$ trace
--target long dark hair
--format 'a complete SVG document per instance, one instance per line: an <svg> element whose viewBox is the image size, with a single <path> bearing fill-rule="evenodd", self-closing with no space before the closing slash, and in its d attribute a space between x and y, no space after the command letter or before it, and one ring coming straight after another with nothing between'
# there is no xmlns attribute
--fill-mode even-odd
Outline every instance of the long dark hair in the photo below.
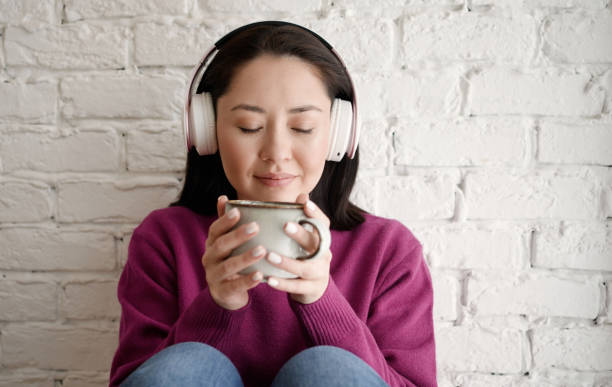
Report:
<svg viewBox="0 0 612 387"><path fill-rule="evenodd" d="M234 36L223 45L206 70L197 91L199 93L206 91L211 94L215 111L218 98L226 92L233 76L241 66L263 54L295 56L317 67L327 88L328 95L332 101L336 98L351 100L353 96L350 81L342 66L332 52L319 41L314 35L303 29L292 25L267 25L263 24L245 30ZM359 149L352 160L345 155L340 162L326 161L322 175L317 185L310 194L310 199L316 203L330 219L331 228L342 230L351 229L364 221L363 211L348 200L355 181L359 162ZM231 199L237 199L237 194L225 175L219 153L200 156L193 147L188 153L185 180L180 198L170 206L184 206L199 214L208 215L216 215L216 201L219 195L226 195Z"/></svg>

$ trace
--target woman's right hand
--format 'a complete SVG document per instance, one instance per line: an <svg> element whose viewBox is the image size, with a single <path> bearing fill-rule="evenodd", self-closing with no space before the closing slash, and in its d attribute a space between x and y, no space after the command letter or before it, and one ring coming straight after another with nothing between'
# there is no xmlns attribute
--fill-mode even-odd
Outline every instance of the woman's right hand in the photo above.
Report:
<svg viewBox="0 0 612 387"><path fill-rule="evenodd" d="M266 251L262 246L258 246L239 255L230 257L230 252L256 235L259 229L256 223L250 223L242 225L234 230L230 229L240 220L240 213L236 208L225 214L225 205L228 199L225 195L219 197L217 204L218 219L211 224L206 242L206 250L202 258L203 264L210 293L214 301L220 306L229 310L236 310L245 306L248 302L248 290L258 285L263 278L262 272L257 272L242 276L239 272L265 256Z"/></svg>

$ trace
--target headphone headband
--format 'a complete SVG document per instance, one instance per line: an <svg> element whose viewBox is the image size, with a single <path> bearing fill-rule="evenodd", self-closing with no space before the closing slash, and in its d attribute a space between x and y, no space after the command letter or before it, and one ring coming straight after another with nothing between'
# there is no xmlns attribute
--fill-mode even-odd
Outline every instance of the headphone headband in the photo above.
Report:
<svg viewBox="0 0 612 387"><path fill-rule="evenodd" d="M189 113L191 108L192 96L195 95L207 68L217 54L225 44L235 36L246 30L259 26L294 26L309 33L313 36L332 52L340 64L348 78L350 83L352 94L352 101L351 99L352 110L351 133L346 153L349 158L353 158L356 151L359 138L357 103L357 99L355 87L352 79L344 62L334 48L324 39L319 35L312 31L302 26L293 23L281 21L261 21L248 24L238 28L230 32L218 40L192 71L186 97L183 119L186 144L188 151L193 145L190 132L190 118Z"/></svg>

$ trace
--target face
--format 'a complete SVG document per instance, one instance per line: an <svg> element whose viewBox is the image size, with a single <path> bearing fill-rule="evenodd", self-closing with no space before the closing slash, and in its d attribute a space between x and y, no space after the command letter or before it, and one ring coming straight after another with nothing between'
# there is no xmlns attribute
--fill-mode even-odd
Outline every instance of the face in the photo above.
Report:
<svg viewBox="0 0 612 387"><path fill-rule="evenodd" d="M324 167L328 144L331 102L324 84L318 74L317 68L297 57L262 55L241 66L232 79L227 92L218 99L216 121L219 150L225 174L237 193L239 199L250 200L294 202L300 193L310 193L319 181Z"/></svg>

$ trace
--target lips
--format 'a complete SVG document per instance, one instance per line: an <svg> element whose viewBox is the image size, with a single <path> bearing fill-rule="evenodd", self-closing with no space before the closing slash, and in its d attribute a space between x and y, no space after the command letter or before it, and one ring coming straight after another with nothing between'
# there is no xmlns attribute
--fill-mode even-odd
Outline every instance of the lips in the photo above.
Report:
<svg viewBox="0 0 612 387"><path fill-rule="evenodd" d="M253 175L258 181L265 185L273 187L280 186L284 186L290 184L297 176L292 174L286 173L267 173L263 174Z"/></svg>

